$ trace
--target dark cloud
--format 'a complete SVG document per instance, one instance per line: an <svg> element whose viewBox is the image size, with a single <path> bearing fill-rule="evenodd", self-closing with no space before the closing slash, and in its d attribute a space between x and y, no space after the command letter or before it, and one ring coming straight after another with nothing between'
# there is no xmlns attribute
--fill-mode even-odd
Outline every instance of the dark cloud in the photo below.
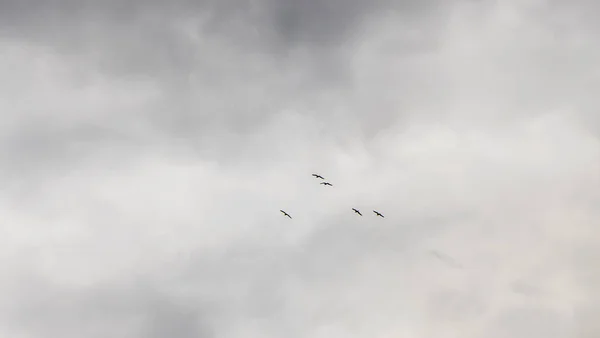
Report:
<svg viewBox="0 0 600 338"><path fill-rule="evenodd" d="M379 0L366 3L361 1L335 1L311 0L303 2L267 0L251 1L240 0L218 1L175 1L167 3L156 1L91 1L83 2L64 0L55 1L32 1L14 2L6 1L1 3L3 22L5 26L15 28L14 34L50 34L65 33L71 35L85 34L79 38L86 38L85 33L94 33L95 28L109 29L112 25L116 31L125 32L135 30L145 34L144 37L155 37L157 42L167 42L176 36L154 36L158 32L168 32L171 25L177 24L178 19L207 19L206 26L201 25L192 27L196 33L219 34L224 37L235 39L235 43L250 43L254 44L259 41L243 41L256 31L255 38L266 39L271 43L284 46L286 50L297 45L313 45L328 48L334 48L361 30L365 22L374 18L379 14L392 11L411 21L422 19L432 14L431 9L444 3L438 2ZM84 32L71 29L80 27ZM33 25L34 21L45 25ZM88 38L99 38L91 34ZM152 31L156 27L160 31Z"/></svg>
<svg viewBox="0 0 600 338"><path fill-rule="evenodd" d="M329 1L285 2L277 1L171 2L74 2L70 1L6 3L0 4L6 35L9 39L21 39L42 47L42 51L49 59L63 58L78 66L69 70L69 77L81 79L83 89L96 77L110 76L111 81L128 82L133 86L151 83L159 90L151 105L137 113L116 105L118 116L102 112L91 121L83 121L82 126L50 127L62 138L85 147L72 131L95 128L94 134L104 133L111 145L96 138L97 146L136 150L148 140L122 134L124 120L138 120L138 128L148 127L148 133L165 135L164 141L191 148L203 157L231 158L232 152L245 153L258 150L236 140L241 135L252 137L261 128L289 115L313 116L312 126L295 118L288 123L305 123L306 128L314 128L337 139L345 137L371 137L398 117L387 111L390 104L388 89L377 99L378 119L370 120L371 111L358 108L369 104L357 94L363 80L354 78L351 71L356 44L371 27L377 27L379 16L388 13L396 20L403 20L407 30L418 30L425 46L435 40L448 5L413 1L381 1L366 3L358 1L339 3ZM60 155L73 154L75 146L55 139L38 146L45 155L33 158L52 157L54 162L60 162ZM36 147L33 143L42 141L42 135L32 135L36 126L26 126L7 141L15 149ZM344 108L329 100L331 96L346 95L349 100ZM20 155L15 165L25 160L27 155ZM80 95L72 92L61 92L56 95ZM255 145L272 153L266 144ZM336 115L323 112L337 109ZM420 85L410 91L419 91Z"/></svg>
<svg viewBox="0 0 600 338"><path fill-rule="evenodd" d="M271 55L270 63L283 63L287 67L298 67L299 63L286 61L305 54L309 57L311 66L307 70L322 75L335 73L333 69L347 66L349 49L343 49L380 14L391 11L424 30L431 30L427 24L440 17L430 18L432 6L442 6L439 2L425 4L417 1L404 1L382 0L370 2L356 1L275 1L271 0L249 1L176 1L172 2L54 1L3 2L0 6L3 24L7 36L24 37L66 52L83 53L88 59L90 66L122 75L126 73L159 77L164 80L169 78L184 81L190 72L207 70L211 68L204 55L206 48L214 48L215 37L240 53L241 59L235 60L252 68L251 58L258 53L267 56Z"/></svg>

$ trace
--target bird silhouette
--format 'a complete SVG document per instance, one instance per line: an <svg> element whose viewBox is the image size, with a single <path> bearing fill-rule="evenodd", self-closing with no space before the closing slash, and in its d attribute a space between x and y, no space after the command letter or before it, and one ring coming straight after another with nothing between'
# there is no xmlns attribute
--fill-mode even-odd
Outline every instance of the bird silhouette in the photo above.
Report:
<svg viewBox="0 0 600 338"><path fill-rule="evenodd" d="M325 185L332 186L332 184L328 182L323 182L319 184Z"/></svg>
<svg viewBox="0 0 600 338"><path fill-rule="evenodd" d="M279 211L282 212L284 216L286 216L290 218L291 220L292 217L284 211L282 210Z"/></svg>
<svg viewBox="0 0 600 338"><path fill-rule="evenodd" d="M359 210L358 210L354 208L352 208L353 211L359 215L362 216L362 215Z"/></svg>
<svg viewBox="0 0 600 338"><path fill-rule="evenodd" d="M383 218L385 217L380 213L374 210L372 211L377 215L375 216L379 216Z"/></svg>
<svg viewBox="0 0 600 338"><path fill-rule="evenodd" d="M436 258L454 268L462 269L462 265L454 260L453 258L447 255L440 252L434 250L430 250L429 253L436 257Z"/></svg>
<svg viewBox="0 0 600 338"><path fill-rule="evenodd" d="M312 176L315 176L313 177L323 179L325 178L317 174L312 174Z"/></svg>

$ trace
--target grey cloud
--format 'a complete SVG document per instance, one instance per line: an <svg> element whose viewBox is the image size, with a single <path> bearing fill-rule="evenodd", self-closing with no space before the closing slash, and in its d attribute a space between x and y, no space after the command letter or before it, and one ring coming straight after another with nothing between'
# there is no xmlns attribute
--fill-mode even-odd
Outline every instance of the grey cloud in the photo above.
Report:
<svg viewBox="0 0 600 338"><path fill-rule="evenodd" d="M27 175L31 171L44 171L61 164L67 166L74 164L73 160L78 158L84 160L86 156L99 151L102 146L110 148L126 143L127 135L119 135L117 131L91 125L81 125L70 127L53 126L49 123L37 124L35 122L21 129L17 134L8 135L2 142L5 166L1 169L8 175L16 173ZM39 166L38 163L44 163L44 166ZM15 157L15 153L20 154Z"/></svg>
<svg viewBox="0 0 600 338"><path fill-rule="evenodd" d="M561 313L546 309L540 309L533 307L526 307L524 308L510 309L499 316L496 320L496 324L492 326L490 330L484 333L486 337L507 337L570 337L573 333L573 328L568 321L565 320Z"/></svg>
<svg viewBox="0 0 600 338"><path fill-rule="evenodd" d="M115 337L162 337L166 336L189 337L213 337L210 326L204 319L209 307L203 308L196 304L192 307L158 289L139 284L129 285L113 285L86 287L68 287L57 285L41 280L30 279L21 284L19 289L10 294L6 294L4 298L11 310L3 319L6 326L12 328L18 333L24 332L28 335L62 337L77 337L83 335L94 337L110 336ZM31 290L26 293L20 292L25 285Z"/></svg>
<svg viewBox="0 0 600 338"><path fill-rule="evenodd" d="M36 41L70 51L82 52L90 58L90 65L119 74L123 73L146 74L167 79L175 75L184 79L189 73L211 65L203 63L204 46L217 36L235 47L242 58L233 62L243 62L243 57L258 53L275 56L269 62L280 63L288 56L294 57L296 48L307 52L315 65L324 64L315 70L320 73L347 63L347 50L338 50L365 28L364 24L376 17L378 13L392 10L401 14L401 18L414 22L422 29L430 29L417 21L417 17L429 22L430 6L442 6L438 1L426 4L418 1L402 1L382 0L373 2L351 1L338 2L317 0L299 2L262 0L258 1L140 2L131 1L121 2L100 1L78 2L69 1L37 2L5 2L0 5L4 26L8 36L29 37ZM290 63L289 67L298 67L297 63Z"/></svg>
<svg viewBox="0 0 600 338"><path fill-rule="evenodd" d="M0 334L16 330L32 337L104 336L297 337L441 337L569 337L575 331L583 338L598 336L597 279L598 169L598 141L583 132L596 123L593 68L596 64L593 26L567 22L561 35L553 36L560 14L543 2L533 11L524 2L405 2L386 0L371 2L308 1L118 2L0 2L3 32L0 103L2 233L0 237L2 316ZM318 172L334 183L333 190L319 186L310 173ZM431 252L460 263L460 270L441 263ZM374 218L370 209L382 210L386 219ZM22 269L33 271L26 279L16 279ZM286 209L295 219L283 218L277 210ZM349 208L358 207L366 216L356 217Z"/></svg>
<svg viewBox="0 0 600 338"><path fill-rule="evenodd" d="M122 110L117 118L112 115L94 117L94 121L112 141L111 148L138 149L139 145L149 141L123 136L120 142L113 138L125 116L145 126L150 121L148 132L163 135L165 142L174 142L174 148L185 144L203 157L229 158L230 149L215 147L229 145L240 153L248 152L244 143L236 140L254 130L288 114L285 110L313 118L321 124L305 127L317 129L336 138L361 137L364 129L370 138L396 117L390 113L383 114L389 105L388 92L384 93L377 120L369 121L370 111L361 112L354 108L371 104L356 95L355 83L362 80L352 78L350 62L354 57L354 41L362 35L366 26L376 24L379 14L392 10L399 19L406 19L405 28L424 31L423 40L434 39L438 25L426 25L434 19L444 18L446 7L431 8L419 2L346 2L342 5L325 1L293 2L268 1L250 2L143 2L57 2L2 2L6 36L48 47L42 50L50 55L69 58L77 67L72 76L85 78L95 74L131 84L154 83L160 90L154 105L139 113L130 112L118 106L113 109ZM31 135L32 127L26 127L5 144L15 144L14 149L33 147L22 143L41 139ZM346 95L350 101L342 107L328 99L333 95ZM64 144L51 144L54 140L42 147L50 147L46 153L66 151ZM56 129L64 138L75 128L83 130L89 127L83 126ZM365 123L358 129L352 125L355 120ZM229 93L227 98L221 96L222 91ZM341 111L334 115L325 110ZM98 146L109 146L97 140ZM411 91L417 91L424 86L420 85Z"/></svg>
<svg viewBox="0 0 600 338"><path fill-rule="evenodd" d="M365 21L382 11L398 11L409 20L429 14L432 7L441 6L441 2L432 2L381 0L372 2L352 1L348 2L313 0L303 2L267 0L253 1L177 1L166 3L158 1L84 1L32 1L14 2L6 1L1 4L4 25L38 31L43 34L52 34L52 29L57 29L62 33L68 33L70 23L77 27L93 29L95 24L117 24L117 28L132 28L139 24L144 28L151 29L153 23L164 29L177 20L196 16L209 18L207 29L207 33L225 32L224 37L234 38L238 34L247 34L255 28L263 38L272 39L271 43L288 45L305 44L314 44L326 47L334 47L352 34L358 32ZM32 26L33 22L46 22L46 26ZM239 38L247 38L252 36L239 35ZM166 42L170 39L164 40L159 37L158 41ZM70 34L79 34L75 30ZM235 42L244 43L243 39Z"/></svg>

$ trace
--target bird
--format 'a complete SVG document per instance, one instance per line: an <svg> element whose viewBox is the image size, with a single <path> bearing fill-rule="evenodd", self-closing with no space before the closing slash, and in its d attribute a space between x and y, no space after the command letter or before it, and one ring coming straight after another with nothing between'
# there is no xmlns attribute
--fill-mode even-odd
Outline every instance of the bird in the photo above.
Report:
<svg viewBox="0 0 600 338"><path fill-rule="evenodd" d="M362 216L362 215L359 210L358 210L354 208L352 208L353 211L359 215Z"/></svg>
<svg viewBox="0 0 600 338"><path fill-rule="evenodd" d="M380 213L374 210L373 211L376 215L381 217L384 218L384 216Z"/></svg>
<svg viewBox="0 0 600 338"><path fill-rule="evenodd" d="M292 218L289 214L282 210L279 211L282 212L284 216L286 216L290 218L291 219Z"/></svg>
<svg viewBox="0 0 600 338"><path fill-rule="evenodd" d="M434 250L432 250L428 252L443 262L454 268L462 269L462 265L454 260L453 258L447 255Z"/></svg>
<svg viewBox="0 0 600 338"><path fill-rule="evenodd" d="M332 184L328 182L323 182L319 184L326 185L332 186Z"/></svg>
<svg viewBox="0 0 600 338"><path fill-rule="evenodd" d="M323 179L325 178L320 175L316 174L312 174L312 176L315 176L313 177Z"/></svg>

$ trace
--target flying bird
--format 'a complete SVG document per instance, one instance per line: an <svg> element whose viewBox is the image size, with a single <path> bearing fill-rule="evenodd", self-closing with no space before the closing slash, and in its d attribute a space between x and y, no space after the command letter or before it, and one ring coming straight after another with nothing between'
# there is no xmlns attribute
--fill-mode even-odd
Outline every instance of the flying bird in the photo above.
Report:
<svg viewBox="0 0 600 338"><path fill-rule="evenodd" d="M312 176L315 176L313 177L323 179L325 178L317 174L312 174Z"/></svg>
<svg viewBox="0 0 600 338"><path fill-rule="evenodd" d="M375 216L379 216L383 218L385 217L380 213L374 210L372 211L377 215Z"/></svg>
<svg viewBox="0 0 600 338"><path fill-rule="evenodd" d="M362 215L359 210L358 210L354 208L352 208L353 211L359 215L362 216Z"/></svg>
<svg viewBox="0 0 600 338"><path fill-rule="evenodd" d="M428 252L443 262L454 268L462 269L462 265L454 260L453 258L447 255L434 250L432 250Z"/></svg>
<svg viewBox="0 0 600 338"><path fill-rule="evenodd" d="M332 184L328 182L323 182L319 184L326 185L332 186Z"/></svg>
<svg viewBox="0 0 600 338"><path fill-rule="evenodd" d="M292 217L284 211L283 210L279 210L284 214L282 215L289 217L291 220Z"/></svg>

